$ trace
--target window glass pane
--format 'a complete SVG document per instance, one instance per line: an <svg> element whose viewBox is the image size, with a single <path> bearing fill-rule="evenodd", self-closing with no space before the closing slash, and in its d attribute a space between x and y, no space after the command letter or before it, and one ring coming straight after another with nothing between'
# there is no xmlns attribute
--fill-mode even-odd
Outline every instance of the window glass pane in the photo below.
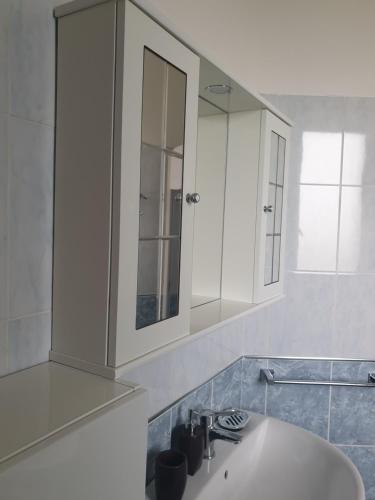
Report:
<svg viewBox="0 0 375 500"><path fill-rule="evenodd" d="M270 167L269 182L272 183L276 183L277 176L278 156L278 138L279 136L274 132L272 132L271 137L271 150Z"/></svg>
<svg viewBox="0 0 375 500"><path fill-rule="evenodd" d="M279 236L274 236L273 247L273 256L272 277L272 283L275 283L279 281L280 263L280 247L281 237Z"/></svg>
<svg viewBox="0 0 375 500"><path fill-rule="evenodd" d="M166 147L181 154L183 153L184 134L185 122L185 109L186 87L186 75L181 71L170 65L168 65L168 81L167 104L167 117L166 140Z"/></svg>
<svg viewBox="0 0 375 500"><path fill-rule="evenodd" d="M179 306L180 258L182 212L183 165L186 75L157 55L145 48L144 57L141 158L140 165L139 237L136 329L141 328L177 315Z"/></svg>
<svg viewBox="0 0 375 500"><path fill-rule="evenodd" d="M164 118L165 96L167 69L167 65L165 61L149 50L145 48L144 55L143 96L142 109L142 142L148 144L159 146L163 146L164 140Z"/></svg>
<svg viewBox="0 0 375 500"><path fill-rule="evenodd" d="M159 302L159 283L158 270L161 248L158 240L139 241L138 254L138 272L137 295L137 304L136 327L138 329L153 323L158 320Z"/></svg>
<svg viewBox="0 0 375 500"><path fill-rule="evenodd" d="M284 177L285 161L285 157L286 141L283 137L279 136L278 160L277 179L277 184L282 185L284 184Z"/></svg>
<svg viewBox="0 0 375 500"><path fill-rule="evenodd" d="M270 236L266 236L266 241L265 262L265 268L264 285L268 285L272 283L272 276L273 254L273 237L272 235Z"/></svg>
<svg viewBox="0 0 375 500"><path fill-rule="evenodd" d="M266 211L267 221L267 228L266 230L267 234L273 234L274 232L275 207L276 201L276 186L272 184L269 184L268 191L268 207L270 211Z"/></svg>
<svg viewBox="0 0 375 500"><path fill-rule="evenodd" d="M278 186L277 185L276 192L275 214L275 220L274 233L279 234L281 233L282 225L282 214L283 192L283 188Z"/></svg>
<svg viewBox="0 0 375 500"><path fill-rule="evenodd" d="M164 204L163 227L163 234L167 236L170 235L180 235L181 231L182 201L183 161L179 158L168 155L166 157L166 162L163 199Z"/></svg>
<svg viewBox="0 0 375 500"><path fill-rule="evenodd" d="M146 145L142 145L141 152L140 189L139 233L140 238L151 237L157 237L160 233L160 228L161 220L160 216L161 198L161 181L163 173L163 163L164 153L157 149Z"/></svg>

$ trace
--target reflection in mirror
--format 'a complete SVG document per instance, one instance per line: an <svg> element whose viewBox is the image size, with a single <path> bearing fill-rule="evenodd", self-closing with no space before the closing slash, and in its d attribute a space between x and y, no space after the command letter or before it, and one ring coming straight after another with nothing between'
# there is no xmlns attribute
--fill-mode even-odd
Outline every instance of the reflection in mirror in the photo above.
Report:
<svg viewBox="0 0 375 500"><path fill-rule="evenodd" d="M180 262L184 144L186 74L179 70L145 47L144 54L143 101L142 114L142 134L140 176L139 223L136 330L177 315L179 310Z"/></svg>
<svg viewBox="0 0 375 500"><path fill-rule="evenodd" d="M224 206L226 170L228 114L204 99L199 98L198 138L197 149L196 190L200 195L200 202L195 207L192 288L192 307L204 304L220 298L221 294L221 278Z"/></svg>
<svg viewBox="0 0 375 500"><path fill-rule="evenodd" d="M279 282L280 266L280 251L283 195L284 188L283 184L285 163L285 151L286 139L272 131L271 140L271 149L270 170L268 190L268 206L264 208L267 216L266 251L265 255L264 284L268 285Z"/></svg>

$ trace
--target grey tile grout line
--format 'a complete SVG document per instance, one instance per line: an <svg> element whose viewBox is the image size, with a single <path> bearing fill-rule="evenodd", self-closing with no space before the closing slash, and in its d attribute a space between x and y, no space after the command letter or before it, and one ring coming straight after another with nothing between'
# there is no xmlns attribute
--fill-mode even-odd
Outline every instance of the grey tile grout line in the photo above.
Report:
<svg viewBox="0 0 375 500"><path fill-rule="evenodd" d="M331 442L330 441L330 434L331 414L331 409L332 391L333 387L331 385L329 388L329 393L328 412L328 416L327 435L327 441ZM330 379L332 382L333 370L333 361L331 361L330 364Z"/></svg>
<svg viewBox="0 0 375 500"><path fill-rule="evenodd" d="M23 121L27 123L38 125L54 130L55 129L55 125L54 124L50 124L42 121L35 120L28 118L22 117L12 113L8 113L8 117L14 120Z"/></svg>
<svg viewBox="0 0 375 500"><path fill-rule="evenodd" d="M368 448L375 449L375 445L357 444L344 444L330 443L337 447L354 448Z"/></svg>
<svg viewBox="0 0 375 500"><path fill-rule="evenodd" d="M340 166L339 193L338 216L338 221L336 243L336 250L335 271L336 277L334 281L333 310L332 322L331 343L331 348L333 348L334 340L337 334L337 321L338 291L338 276L339 272L340 250L341 225L342 205L342 189L343 173L344 163L345 145L344 143L345 135L343 130L341 133L341 151Z"/></svg>
<svg viewBox="0 0 375 500"><path fill-rule="evenodd" d="M268 384L265 384L265 395L264 410L264 414L266 417L267 413L268 393ZM266 368L269 368L269 359L267 359L266 362Z"/></svg>
<svg viewBox="0 0 375 500"><path fill-rule="evenodd" d="M51 313L51 309L47 309L49 310L45 310L28 314L18 316L14 317L10 317L4 320L5 321L9 322L21 320L37 316Z"/></svg>
<svg viewBox="0 0 375 500"><path fill-rule="evenodd" d="M243 388L244 370L244 357L242 357L241 362L241 373L240 390L240 408L244 407L243 406Z"/></svg>
<svg viewBox="0 0 375 500"><path fill-rule="evenodd" d="M330 276L339 275L344 275L353 276L351 275L360 276L374 276L375 272L351 271L340 271L336 270L332 271L327 270L307 269L302 268L300 269L287 269L286 272L293 274L310 274L312 275L317 274Z"/></svg>

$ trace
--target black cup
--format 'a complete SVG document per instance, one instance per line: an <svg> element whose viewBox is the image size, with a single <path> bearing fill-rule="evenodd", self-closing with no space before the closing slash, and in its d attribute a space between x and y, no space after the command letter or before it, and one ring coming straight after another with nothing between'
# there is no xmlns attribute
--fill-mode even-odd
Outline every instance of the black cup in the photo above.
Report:
<svg viewBox="0 0 375 500"><path fill-rule="evenodd" d="M167 450L160 453L157 457L155 463L155 482L156 500L181 500L186 487L187 475L187 461L185 453L175 450Z"/></svg>

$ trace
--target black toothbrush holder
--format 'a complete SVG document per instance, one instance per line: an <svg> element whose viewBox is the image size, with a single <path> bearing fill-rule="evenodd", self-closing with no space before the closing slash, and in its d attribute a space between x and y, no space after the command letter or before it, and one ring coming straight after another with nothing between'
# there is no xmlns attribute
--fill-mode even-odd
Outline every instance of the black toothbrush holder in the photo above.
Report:
<svg viewBox="0 0 375 500"><path fill-rule="evenodd" d="M185 454L180 451L172 449L161 452L156 458L155 465L155 486L156 500L181 500L185 490L187 478L187 459Z"/></svg>

